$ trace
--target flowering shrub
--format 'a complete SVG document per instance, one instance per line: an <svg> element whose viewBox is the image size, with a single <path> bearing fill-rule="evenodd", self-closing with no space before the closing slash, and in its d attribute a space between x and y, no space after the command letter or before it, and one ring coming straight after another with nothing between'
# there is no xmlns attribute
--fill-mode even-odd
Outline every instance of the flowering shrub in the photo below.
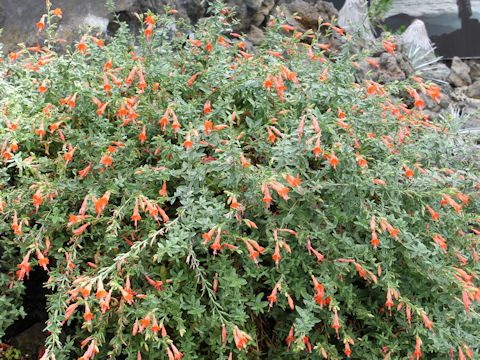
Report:
<svg viewBox="0 0 480 360"><path fill-rule="evenodd" d="M0 65L1 146L0 195L2 266L0 304L20 302L24 279L34 270L47 272L47 338L43 359L164 359L249 359L264 358L439 359L478 356L478 246L479 224L478 177L466 150L455 149L448 122L432 122L422 112L421 91L439 101L439 88L416 77L403 83L381 84L356 79L356 67L362 56L351 53L352 41L340 28L321 22L320 32L298 33L280 18L268 23L265 42L255 52L247 50L243 37L231 32L232 15L217 2L211 9L212 16L189 36L174 33L174 9L163 15L139 15L143 28L136 47L124 24L109 44L89 32L65 56L54 53L55 35L52 31L46 47L31 47L12 54ZM2 307L1 333L21 313ZM341 51L331 51L322 34L333 35L346 43ZM38 28L48 27L61 12L49 8ZM410 108L397 97L406 88L412 97Z"/></svg>

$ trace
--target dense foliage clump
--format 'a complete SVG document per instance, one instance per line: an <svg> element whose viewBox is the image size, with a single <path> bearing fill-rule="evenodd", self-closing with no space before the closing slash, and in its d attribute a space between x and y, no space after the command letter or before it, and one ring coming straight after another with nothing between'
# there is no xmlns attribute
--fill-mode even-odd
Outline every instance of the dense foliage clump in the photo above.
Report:
<svg viewBox="0 0 480 360"><path fill-rule="evenodd" d="M455 147L456 136L447 120L430 121L423 113L420 92L439 100L439 88L418 78L385 85L357 79L356 68L365 55L352 53L354 40L337 27L321 22L318 32L298 33L280 17L269 22L263 46L248 52L242 36L231 32L232 15L218 3L200 29L192 29L190 36L175 32L174 9L163 15L141 14L143 33L136 44L124 25L107 45L97 35L86 33L72 50L61 56L54 52L55 34L50 30L47 46L26 48L11 54L0 66L1 146L0 199L2 263L0 306L0 336L19 315L23 281L31 271L48 271L47 338L43 359L99 358L188 359L326 358L379 359L470 357L479 355L478 301L479 181L467 151ZM344 43L342 50L331 51L323 36L331 36ZM42 20L49 30L60 11L51 9ZM411 94L408 107L398 98L400 93ZM393 53L395 45L386 40L385 47Z"/></svg>

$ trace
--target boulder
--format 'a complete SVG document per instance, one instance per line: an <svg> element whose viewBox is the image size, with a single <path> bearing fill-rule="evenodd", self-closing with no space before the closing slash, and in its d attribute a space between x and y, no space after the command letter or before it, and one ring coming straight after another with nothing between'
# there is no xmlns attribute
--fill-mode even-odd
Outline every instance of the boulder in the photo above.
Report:
<svg viewBox="0 0 480 360"><path fill-rule="evenodd" d="M437 82L441 84L445 84L451 71L445 64L439 60L443 59L435 54L435 48L429 37L424 23L420 20L414 20L402 35L403 46L404 48L403 52L408 58L413 69L412 75L418 71L423 78Z"/></svg>
<svg viewBox="0 0 480 360"><path fill-rule="evenodd" d="M248 39L253 45L254 46L259 46L264 39L265 39L265 35L263 31L261 29L254 25L253 24L250 28L249 32L246 34Z"/></svg>
<svg viewBox="0 0 480 360"><path fill-rule="evenodd" d="M427 54L431 53L433 57L433 46L428 35L425 25L422 20L416 19L410 24L402 35L402 40L407 52L415 51L416 49L422 54Z"/></svg>
<svg viewBox="0 0 480 360"><path fill-rule="evenodd" d="M470 68L470 76L472 79L472 81L477 81L475 80L480 79L480 60L478 59L471 59L466 61L467 64Z"/></svg>
<svg viewBox="0 0 480 360"><path fill-rule="evenodd" d="M34 324L29 328L18 334L10 340L11 345L15 348L20 350L24 354L39 354L41 350L45 343L47 337L47 333L43 331L45 325L39 322Z"/></svg>
<svg viewBox="0 0 480 360"><path fill-rule="evenodd" d="M343 6L340 10L338 16L338 24L348 32L353 33L359 34L359 36L367 41L371 41L374 40L374 36L371 27L368 15L368 5L366 0L346 0Z"/></svg>
<svg viewBox="0 0 480 360"><path fill-rule="evenodd" d="M383 53L380 57L378 63L380 68L380 72L379 77L382 78L384 82L398 81L405 80L406 76L400 67L394 54L387 53Z"/></svg>
<svg viewBox="0 0 480 360"><path fill-rule="evenodd" d="M452 92L451 96L456 108L457 108L467 117L467 121L463 124L462 128L466 129L470 129L474 128L476 129L480 129L480 111L479 113L480 105L480 99L471 98L465 93L467 88L455 88Z"/></svg>
<svg viewBox="0 0 480 360"><path fill-rule="evenodd" d="M17 44L23 41L27 46L39 44L43 45L45 29L37 36L37 31L36 24L46 11L45 4L45 0L2 0L0 7L0 14L16 14L12 16L0 16L0 28L4 28L0 41L5 45L4 52L19 51ZM80 2L75 0L65 0L58 3L63 12L62 18L57 20L59 33L59 37L65 39L69 44L74 41L78 41L78 30L87 27L94 27L97 31L106 32L109 24L113 17L106 6L106 1L86 0ZM115 10L120 13L127 11L135 5L133 0L117 0L115 3Z"/></svg>
<svg viewBox="0 0 480 360"><path fill-rule="evenodd" d="M466 91L466 95L470 98L480 99L480 80L478 80L474 82L474 83L467 87Z"/></svg>
<svg viewBox="0 0 480 360"><path fill-rule="evenodd" d="M338 17L338 12L335 8L332 3L326 1L304 0L296 0L292 1L284 0L280 0L278 4L281 9L285 7L286 11L286 15L289 23L300 31L304 32L312 28L315 32L318 28L318 23L319 19L323 19L323 21L329 21L334 17Z"/></svg>
<svg viewBox="0 0 480 360"><path fill-rule="evenodd" d="M378 57L369 57L368 59L379 65L375 66L365 60L360 63L360 72L362 73L362 77L370 79L374 81L384 83L386 82L406 80L406 75L400 66L395 55L390 53L385 52ZM367 77L367 72L369 74Z"/></svg>
<svg viewBox="0 0 480 360"><path fill-rule="evenodd" d="M0 42L4 44L4 53L20 50L16 44L23 42L28 46L43 45L45 31L42 31L38 37L36 24L46 11L45 0L1 0L0 5L0 28L4 29L0 37ZM79 30L88 27L93 27L95 32L104 33L103 38L107 37L107 33L114 33L118 26L113 22L114 16L107 6L107 0L63 0L53 4L62 8L63 14L62 18L55 21L58 25L58 37L64 39L70 44L79 41ZM123 21L127 22L132 32L137 32L140 25L136 17L135 13L143 13L150 9L153 13L163 14L166 4L175 9L179 12L174 16L184 18L188 24L196 24L200 18L208 16L206 2L199 0L115 0L114 13ZM247 32L252 24L258 26L263 24L275 5L275 0L225 0L226 7L235 8L236 17L240 23L233 28L235 32ZM7 16L7 14L15 14L15 16Z"/></svg>
<svg viewBox="0 0 480 360"><path fill-rule="evenodd" d="M470 71L470 67L459 58L455 56L452 61L450 74L448 77L448 81L453 85L457 87L469 86L472 82L470 75L469 76Z"/></svg>

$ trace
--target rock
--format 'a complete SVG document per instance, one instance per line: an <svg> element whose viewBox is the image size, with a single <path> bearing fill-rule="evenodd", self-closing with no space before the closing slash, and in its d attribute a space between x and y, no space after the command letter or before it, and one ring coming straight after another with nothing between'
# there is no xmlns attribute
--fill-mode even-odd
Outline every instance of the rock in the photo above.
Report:
<svg viewBox="0 0 480 360"><path fill-rule="evenodd" d="M413 75L418 72L421 72L420 76L425 79L435 81L440 83L444 82L445 83L451 71L445 64L440 61L442 58L435 55L435 48L430 40L424 24L421 20L414 20L402 35L403 48L403 52L408 59L412 69L411 73L406 72L407 75Z"/></svg>
<svg viewBox="0 0 480 360"><path fill-rule="evenodd" d="M448 81L453 85L457 87L467 86L471 84L472 82L471 78L469 74L470 70L469 66L463 62L458 57L454 57L452 61L451 69L451 73L448 77Z"/></svg>
<svg viewBox="0 0 480 360"><path fill-rule="evenodd" d="M480 99L480 80L478 80L476 81L466 89L466 95L470 98Z"/></svg>
<svg viewBox="0 0 480 360"><path fill-rule="evenodd" d="M16 0L3 0L2 3L0 13L9 14L15 14L15 16L4 16L2 27L4 28L0 41L5 44L4 52L18 51L17 43L24 42L27 46L31 45L43 44L45 30L41 32L39 37L36 35L37 31L36 24L40 19L42 15L46 12L45 1L41 0L24 0L20 2ZM78 29L88 26L95 26L97 30L105 32L109 23L113 18L106 6L106 1L86 0L81 2L73 0L64 0L58 5L62 7L63 17L57 20L59 33L59 37L66 39L70 44L74 41L78 41ZM127 11L134 6L134 0L120 0L115 2L115 10L119 13Z"/></svg>
<svg viewBox="0 0 480 360"><path fill-rule="evenodd" d="M270 12L273 8L275 4L274 0L264 0L259 8L252 17L252 19L251 24L255 26L260 26L266 19L270 13Z"/></svg>
<svg viewBox="0 0 480 360"><path fill-rule="evenodd" d="M452 100L455 102L455 106L465 115L467 116L467 121L463 124L462 128L467 129L475 128L480 129L480 115L479 111L480 107L480 99L470 98L465 94L467 88L456 88L452 91L451 96Z"/></svg>
<svg viewBox="0 0 480 360"><path fill-rule="evenodd" d="M309 29L318 30L318 23L319 19L323 19L323 21L329 21L334 17L338 17L338 12L335 8L332 3L326 1L304 0L296 0L292 1L284 0L280 0L279 5L281 9L284 5L286 8L286 15L289 23L300 31L304 32ZM296 12L296 18L294 15Z"/></svg>
<svg viewBox="0 0 480 360"><path fill-rule="evenodd" d="M246 3L247 8L249 8L255 11L259 10L262 4L263 0L245 0L245 5Z"/></svg>
<svg viewBox="0 0 480 360"><path fill-rule="evenodd" d="M377 67L366 61L362 61L360 64L360 70L363 76L366 77L367 73L370 72L368 78L374 81L383 83L387 82L396 81L401 81L406 79L405 72L402 70L397 61L397 57L393 54L388 53L384 52L379 57L373 58L371 57L368 59L378 63L378 67Z"/></svg>
<svg viewBox="0 0 480 360"><path fill-rule="evenodd" d="M429 37L424 23L421 20L417 19L411 23L402 35L403 43L406 48L406 51L412 51L415 49L419 49L423 53L433 52L433 47Z"/></svg>
<svg viewBox="0 0 480 360"><path fill-rule="evenodd" d="M44 345L47 335L47 334L42 331L45 326L39 322L33 325L29 328L20 333L11 339L10 340L11 345L15 348L19 349L23 354L38 354Z"/></svg>
<svg viewBox="0 0 480 360"><path fill-rule="evenodd" d="M382 78L384 82L398 81L405 80L406 78L405 74L400 67L394 54L387 53L383 53L380 57L378 62L380 69L380 78Z"/></svg>
<svg viewBox="0 0 480 360"><path fill-rule="evenodd" d="M259 46L261 43L265 38L264 32L259 28L256 26L252 25L250 28L250 31L246 34L248 39L249 39L254 46Z"/></svg>
<svg viewBox="0 0 480 360"><path fill-rule="evenodd" d="M338 24L348 32L354 33L358 33L360 37L368 41L374 40L373 34L368 16L368 6L366 0L346 0L343 6L340 10L338 16Z"/></svg>
<svg viewBox="0 0 480 360"><path fill-rule="evenodd" d="M444 96L440 97L439 102L440 103L438 103L427 94L422 94L424 93L419 92L420 97L424 100L425 104L424 106L424 110L430 112L430 118L436 118L441 114L445 111L444 110L448 108L451 102L449 97L442 93Z"/></svg>
<svg viewBox="0 0 480 360"><path fill-rule="evenodd" d="M480 60L476 59L466 60L467 65L470 67L470 75L472 79L472 81L475 81L476 79L480 79Z"/></svg>
<svg viewBox="0 0 480 360"><path fill-rule="evenodd" d="M430 69L423 71L422 75L425 79L429 79L435 81L435 80L439 80L443 82L446 82L451 72L450 68L445 64L441 62L439 62L430 68L432 69Z"/></svg>

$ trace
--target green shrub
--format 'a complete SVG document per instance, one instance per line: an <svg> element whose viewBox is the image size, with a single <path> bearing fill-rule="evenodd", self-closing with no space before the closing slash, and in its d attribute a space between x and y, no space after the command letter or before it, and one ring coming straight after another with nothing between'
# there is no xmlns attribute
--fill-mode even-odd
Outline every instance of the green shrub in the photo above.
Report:
<svg viewBox="0 0 480 360"><path fill-rule="evenodd" d="M432 122L423 115L417 90L438 98L438 89L417 79L383 85L356 79L356 62L363 58L350 52L353 42L339 29L323 23L321 31L346 40L342 51L329 51L320 33L293 31L278 18L267 25L265 43L254 52L246 51L242 36L231 34L232 15L217 2L201 28L192 29L192 35L176 34L173 10L163 16L139 15L144 28L136 46L124 23L109 44L102 44L98 37L87 33L75 47L62 56L47 48L29 48L11 56L0 65L0 104L5 119L0 128L2 166L0 170L1 196L2 270L10 275L0 277L3 298L19 293L30 270L48 271L46 359L107 358L149 359L174 358L202 359L310 358L394 359L418 357L436 359L479 352L477 302L480 298L478 286L478 176L466 149L454 148L455 132L448 131L449 121ZM407 86L417 107L408 109L397 97ZM66 326L72 329L63 342L60 335ZM44 21L51 24L55 16L50 10Z"/></svg>

